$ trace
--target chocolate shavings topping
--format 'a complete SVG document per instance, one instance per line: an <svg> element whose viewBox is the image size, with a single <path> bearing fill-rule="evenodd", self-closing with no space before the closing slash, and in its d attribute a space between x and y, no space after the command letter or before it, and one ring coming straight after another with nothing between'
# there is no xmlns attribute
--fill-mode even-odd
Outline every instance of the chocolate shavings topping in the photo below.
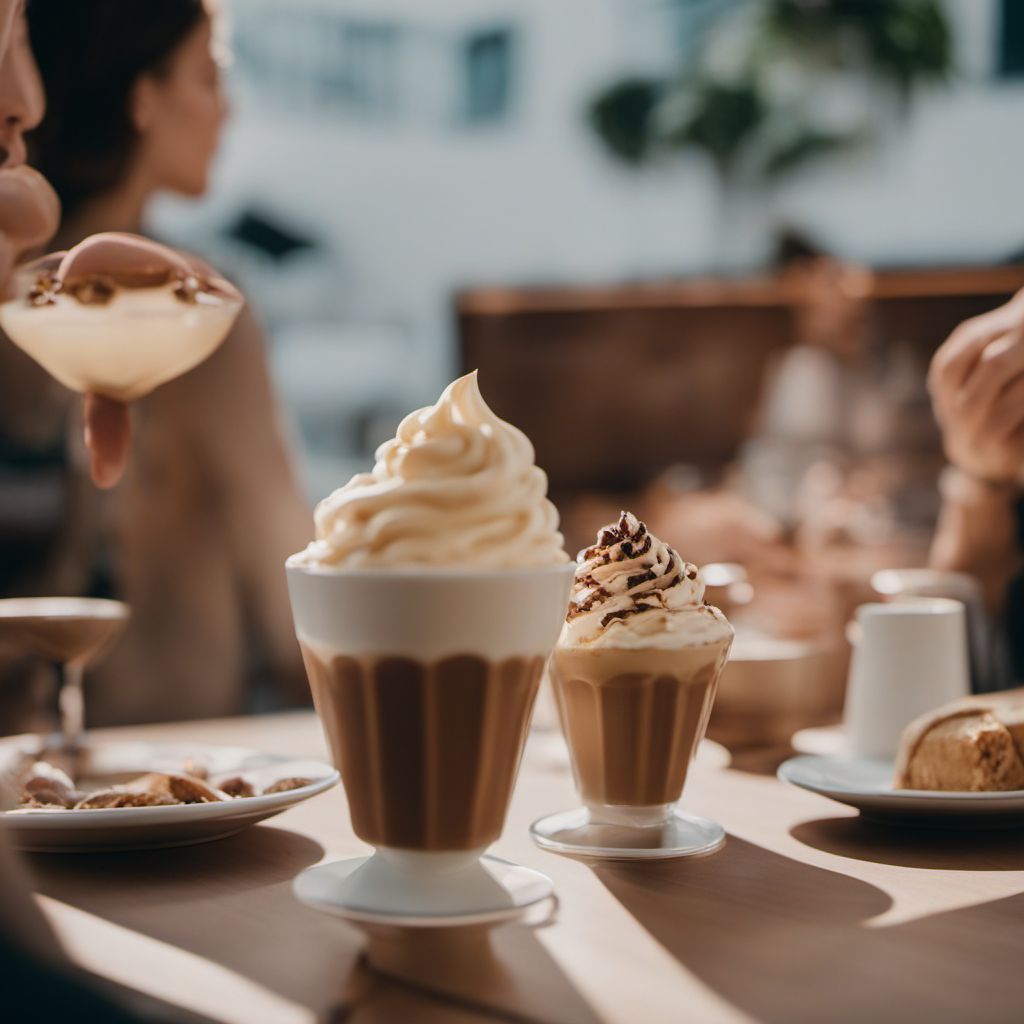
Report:
<svg viewBox="0 0 1024 1024"><path fill-rule="evenodd" d="M115 284L111 279L101 275L93 275L71 283L65 283L64 290L70 294L80 303L87 306L106 305L113 299L117 289Z"/></svg>

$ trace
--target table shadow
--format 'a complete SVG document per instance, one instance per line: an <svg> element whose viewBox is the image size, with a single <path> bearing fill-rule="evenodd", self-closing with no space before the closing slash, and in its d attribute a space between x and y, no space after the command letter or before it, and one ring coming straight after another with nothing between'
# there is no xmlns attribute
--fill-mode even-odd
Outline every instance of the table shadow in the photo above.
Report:
<svg viewBox="0 0 1024 1024"><path fill-rule="evenodd" d="M1014 1019L1009 1007L1022 1005L1016 990L996 1005L989 1001L993 979L1007 979L1005 985L1018 987L1024 975L1015 964L1020 957L1007 938L1019 933L1024 896L987 903L890 927L871 927L868 922L892 907L890 896L863 881L787 858L731 836L722 852L700 860L669 862L659 866L612 864L594 867L595 875L648 932L685 967L738 1009L767 1024L855 1024L866 1020L999 1021Z"/></svg>
<svg viewBox="0 0 1024 1024"><path fill-rule="evenodd" d="M970 1022L974 1024L1003 1024L1024 1019L1024 973L1021 969L1021 923L1024 919L1024 892L1018 894L920 918L895 926L879 929L881 939L876 955L877 975L899 963L908 975L897 979L908 992L900 1020L920 1019L936 1024ZM883 989L875 1006L880 1010L888 993ZM919 978L916 986L911 982L911 971ZM909 999L917 997L919 1010ZM885 1014L878 1012L875 1019L882 1020ZM896 984L887 986L892 993Z"/></svg>
<svg viewBox="0 0 1024 1024"><path fill-rule="evenodd" d="M475 1021L481 1018L534 1021L544 1024L598 1024L599 1019L529 928L512 925L494 929L389 930L369 936L330 916L302 905L291 892L294 875L323 858L323 847L305 835L262 825L217 842L173 849L118 853L30 855L36 892L214 962L334 1021L393 1020L399 1004L407 1014L424 1002L424 1019L432 1019L431 1002L439 1019Z"/></svg>
<svg viewBox="0 0 1024 1024"><path fill-rule="evenodd" d="M742 849L720 876L736 885L729 894L713 891L720 877L711 870L715 857L704 860L702 877L684 878L679 868L614 865L597 869L596 874L632 913L687 969L752 1018L770 1024L861 1024L865 1021L928 1021L932 1024L1003 1024L1021 1019L1020 1007L1024 1004L1024 973L1018 969L1019 951L1007 938L1018 934L1024 915L1024 894L924 917L892 927L865 927L866 919L890 907L890 899L873 886L753 848ZM547 1006L547 1013L487 1011L487 1000L458 1000L433 1006L418 1022L452 1024L482 1020L588 1022L597 1020L590 1008L563 1002L547 1003L546 965L527 956L519 962L535 999ZM395 1004L395 990L383 990L359 1002L353 1015L343 1013L331 1020L348 1024L387 1024L408 1018L409 1004ZM421 933L416 966L405 965L405 983L429 994L433 984L418 985L421 972L439 969L450 952L429 951L435 933ZM496 975L487 953L467 952L462 967L481 971L480 983L501 989L512 977ZM519 954L531 938L522 928L496 931L494 947L507 940ZM456 946L474 941L472 930L444 937ZM792 883L799 868L809 873L800 879L801 900L794 904ZM508 951L494 948L492 957L500 963ZM691 1019L681 1006L679 1020ZM720 918L712 928L708 916Z"/></svg>
<svg viewBox="0 0 1024 1024"><path fill-rule="evenodd" d="M784 1023L835 1019L831 1011L850 995L833 987L834 968L839 956L844 964L858 956L864 922L890 908L890 897L873 886L836 873L806 865L730 836L721 852L704 858L648 864L611 863L594 866L596 877L666 950L722 997L760 1021ZM828 989L827 1003L822 998L822 987Z"/></svg>
<svg viewBox="0 0 1024 1024"><path fill-rule="evenodd" d="M232 888L261 888L273 883L292 878L302 869L319 861L325 852L318 842L302 834L261 824L235 836L188 846L146 850L69 853L24 853L41 892L63 899L61 892L80 894L87 888L91 896L117 903L120 898L135 901L143 890L149 906L177 900L183 891L193 891L199 879L204 884L230 883Z"/></svg>
<svg viewBox="0 0 1024 1024"><path fill-rule="evenodd" d="M731 760L729 766L731 770L748 774L774 777L780 765L794 756L795 752L791 745L787 744L769 746L731 749Z"/></svg>
<svg viewBox="0 0 1024 1024"><path fill-rule="evenodd" d="M331 919L300 904L292 893L292 880L298 872L322 859L324 851L318 842L301 834L260 824L239 835L201 845L163 850L102 854L34 854L29 861L37 892L131 930L187 951L226 968L299 1004L319 1008L333 1003L340 981L360 957L359 939Z"/></svg>
<svg viewBox="0 0 1024 1024"><path fill-rule="evenodd" d="M800 842L810 847L840 856L863 861L916 868L973 871L1024 871L1024 828L991 829L911 828L878 823L854 815L802 822L790 829L790 834Z"/></svg>
<svg viewBox="0 0 1024 1024"><path fill-rule="evenodd" d="M446 1004L491 1020L537 1022L541 1024L600 1024L601 1019L542 945L531 927L518 923L489 928L485 926L438 929L367 929L366 969L375 976L394 980L407 990L430 999L443 999Z"/></svg>

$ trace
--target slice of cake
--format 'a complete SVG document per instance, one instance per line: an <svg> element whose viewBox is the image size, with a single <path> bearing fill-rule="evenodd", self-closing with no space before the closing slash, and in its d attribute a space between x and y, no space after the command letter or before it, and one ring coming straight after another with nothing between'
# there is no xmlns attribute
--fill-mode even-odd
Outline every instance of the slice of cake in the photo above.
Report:
<svg viewBox="0 0 1024 1024"><path fill-rule="evenodd" d="M971 792L1024 790L1024 689L1005 693L966 698L927 713L908 725L903 734L896 769L895 788L906 789Z"/></svg>

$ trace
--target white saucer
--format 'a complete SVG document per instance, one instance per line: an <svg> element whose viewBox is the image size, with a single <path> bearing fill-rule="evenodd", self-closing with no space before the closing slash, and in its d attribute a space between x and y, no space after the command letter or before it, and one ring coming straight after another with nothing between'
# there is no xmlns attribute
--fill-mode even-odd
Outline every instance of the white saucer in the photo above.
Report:
<svg viewBox="0 0 1024 1024"><path fill-rule="evenodd" d="M242 774L259 789L287 776L311 779L308 785L283 792L208 803L81 810L49 809L16 810L0 813L0 825L18 849L35 852L87 852L143 849L189 845L227 837L336 785L340 775L332 766L316 761L299 760L242 748L192 744L126 743L97 742L89 746L95 772L128 776L153 771L180 771L187 760L203 765L211 775ZM38 737L18 736L0 740L0 766L23 751L34 749Z"/></svg>
<svg viewBox="0 0 1024 1024"><path fill-rule="evenodd" d="M1024 791L992 792L948 792L893 789L892 783L894 768L892 762L829 756L802 755L784 762L778 769L778 778L857 809L867 818L911 825L943 825L979 827L1024 826Z"/></svg>
<svg viewBox="0 0 1024 1024"><path fill-rule="evenodd" d="M801 729L791 737L791 745L797 753L806 754L841 757L847 755L847 751L845 731L841 725L823 726Z"/></svg>
<svg viewBox="0 0 1024 1024"><path fill-rule="evenodd" d="M660 860L704 855L716 852L725 842L725 831L718 823L673 809L667 821L662 825L647 827L594 821L586 806L542 817L531 825L530 834L537 845L552 852L586 858L624 860Z"/></svg>
<svg viewBox="0 0 1024 1024"><path fill-rule="evenodd" d="M551 879L540 873L495 857L459 854L422 854L380 850L371 857L349 859L307 869L296 877L293 887L298 899L311 907L358 923L410 927L446 927L493 923L518 917L528 908L552 897L554 889Z"/></svg>

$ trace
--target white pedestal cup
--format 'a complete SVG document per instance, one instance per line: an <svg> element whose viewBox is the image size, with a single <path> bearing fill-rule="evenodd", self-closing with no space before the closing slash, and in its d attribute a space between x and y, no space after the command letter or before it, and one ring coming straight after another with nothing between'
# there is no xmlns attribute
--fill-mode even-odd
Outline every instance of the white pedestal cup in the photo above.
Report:
<svg viewBox="0 0 1024 1024"><path fill-rule="evenodd" d="M430 665L458 656L475 656L495 664L511 658L548 658L564 620L574 568L572 564L517 570L396 569L350 570L306 566L291 558L286 568L297 637L305 649L325 658L406 658ZM304 902L344 917L365 922L428 926L488 921L510 917L553 894L552 882L538 873L483 854L486 848L406 849L380 846L373 856L308 869L295 880L295 892ZM445 722L423 721L432 745L444 744ZM337 758L346 791L352 781ZM534 694L521 712L529 715ZM361 770L350 761L349 772ZM376 769L365 762L367 773ZM371 743L366 758L373 757Z"/></svg>
<svg viewBox="0 0 1024 1024"><path fill-rule="evenodd" d="M896 756L903 728L922 713L971 693L965 607L960 601L943 598L909 598L895 603L873 603L860 606L857 612L853 641L854 645L845 708L845 726L848 753L856 757L888 761Z"/></svg>

